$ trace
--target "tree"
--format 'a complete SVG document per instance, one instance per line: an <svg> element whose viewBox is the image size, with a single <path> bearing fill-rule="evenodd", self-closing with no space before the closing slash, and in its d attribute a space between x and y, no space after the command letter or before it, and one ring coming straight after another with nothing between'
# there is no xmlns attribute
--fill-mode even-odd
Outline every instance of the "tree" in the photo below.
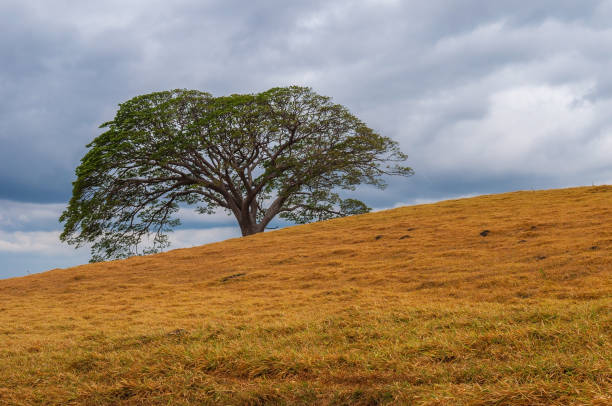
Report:
<svg viewBox="0 0 612 406"><path fill-rule="evenodd" d="M381 175L412 175L412 169L398 164L408 158L399 150L397 142L376 133L342 106L304 87L272 88L262 93L213 97L208 93L192 90L163 91L136 97L120 105L114 119L101 125L105 131L87 145L88 151L77 168L72 197L60 220L64 225L61 240L77 246L92 244L92 260L127 257L138 253L138 246L148 239L150 245L143 253L155 252L169 245L166 233L180 223L176 215L180 206L195 205L201 214L210 214L221 208L234 215L244 236L262 232L275 216L299 223L368 212L369 208L360 200L340 198L339 190L354 190L357 184L369 184L381 188L386 187Z"/></svg>

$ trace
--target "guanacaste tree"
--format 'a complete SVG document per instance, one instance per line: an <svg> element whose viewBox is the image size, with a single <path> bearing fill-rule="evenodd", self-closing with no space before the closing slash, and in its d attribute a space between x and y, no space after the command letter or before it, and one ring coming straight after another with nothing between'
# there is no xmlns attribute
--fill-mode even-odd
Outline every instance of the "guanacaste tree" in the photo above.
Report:
<svg viewBox="0 0 612 406"><path fill-rule="evenodd" d="M92 245L92 261L126 257L140 253L156 252L170 245L166 234L179 224L178 208L194 204L201 214L210 214L221 208L235 217L244 236L262 232L275 216L297 223L302 223L368 212L369 208L360 200L340 197L340 190L354 190L358 184L370 184L382 189L386 186L382 175L412 175L412 169L400 164L408 158L400 151L396 142L373 131L344 107L306 87L271 88L263 93L214 97L209 93L192 90L177 90L158 92L136 97L120 105L114 119L101 125L105 131L86 146L88 150L77 169L72 198L59 220L65 224L61 240L77 246ZM140 251L142 244L149 246Z"/></svg>

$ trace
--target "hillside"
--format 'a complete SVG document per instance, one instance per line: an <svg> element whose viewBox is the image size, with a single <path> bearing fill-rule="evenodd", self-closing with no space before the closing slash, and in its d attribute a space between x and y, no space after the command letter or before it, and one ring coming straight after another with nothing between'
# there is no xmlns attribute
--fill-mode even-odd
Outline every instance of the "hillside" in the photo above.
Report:
<svg viewBox="0 0 612 406"><path fill-rule="evenodd" d="M402 208L290 228L162 254L56 270L21 278L0 280L0 404L172 405L193 404L468 404L489 405L612 404L612 185L546 191L506 193Z"/></svg>

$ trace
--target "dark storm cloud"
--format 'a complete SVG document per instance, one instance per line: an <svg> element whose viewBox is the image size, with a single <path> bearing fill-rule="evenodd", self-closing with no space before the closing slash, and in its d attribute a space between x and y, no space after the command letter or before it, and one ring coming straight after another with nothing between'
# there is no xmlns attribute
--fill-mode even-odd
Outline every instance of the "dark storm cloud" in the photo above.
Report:
<svg viewBox="0 0 612 406"><path fill-rule="evenodd" d="M277 85L298 84L310 85L352 108L380 131L401 141L420 171L439 173L435 163L419 161L434 140L444 139L449 125L464 120L481 120L491 109L488 98L507 84L528 82L555 85L591 80L590 98L607 96L611 76L596 70L598 64L611 65L599 48L587 45L606 29L606 1L552 1L519 4L513 1L415 2L396 1L332 2L244 2L240 1L208 2L108 2L95 6L73 2L5 2L1 10L3 31L0 43L3 100L0 105L2 149L0 153L0 198L27 201L60 202L68 199L73 171L88 141L98 134L97 125L112 117L116 104L140 93L178 87L198 88L218 94L258 91ZM565 69L552 68L526 73L523 78L504 78L503 70L524 68L573 53L576 58L573 65L564 62ZM433 115L423 127L406 122ZM466 97L458 101L450 93L463 91ZM444 160L444 145L435 145L443 149L434 153ZM463 168L451 171L461 173L474 168ZM488 87L477 88L484 80Z"/></svg>
<svg viewBox="0 0 612 406"><path fill-rule="evenodd" d="M261 91L274 86L307 85L345 105L376 130L399 141L417 173L412 179L389 179L389 186L383 193L366 187L355 192L372 207L380 208L467 195L612 182L612 53L612 1L541 0L532 2L472 0L458 1L259 1L120 1L88 2L68 1L4 1L0 8L0 250L50 252L59 226L54 220L69 197L74 170L87 145L100 131L97 126L113 117L117 104L139 94L174 88L196 88L218 95ZM219 215L203 221L186 212L183 230L175 239L185 244L188 229L216 227L221 236L231 235L231 219ZM200 238L212 239L212 231Z"/></svg>
<svg viewBox="0 0 612 406"><path fill-rule="evenodd" d="M70 183L75 164L84 150L84 146L95 132L97 125L112 106L117 88L123 86L117 79L120 75L116 67L122 65L131 56L114 49L111 55L103 48L97 49L88 47L74 28L37 17L33 12L5 3L1 8L3 34L0 38L0 78L3 97L0 103L0 140L2 144L0 151L0 198L44 202L63 202L69 197Z"/></svg>

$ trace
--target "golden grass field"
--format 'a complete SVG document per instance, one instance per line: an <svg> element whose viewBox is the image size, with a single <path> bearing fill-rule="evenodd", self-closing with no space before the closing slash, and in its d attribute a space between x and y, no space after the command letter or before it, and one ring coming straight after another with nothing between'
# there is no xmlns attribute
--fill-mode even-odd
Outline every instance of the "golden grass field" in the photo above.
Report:
<svg viewBox="0 0 612 406"><path fill-rule="evenodd" d="M559 190L506 193L403 208L290 228L162 254L88 265L0 281L0 405L74 405L325 404L512 405L612 404L612 186L598 186Z"/></svg>

